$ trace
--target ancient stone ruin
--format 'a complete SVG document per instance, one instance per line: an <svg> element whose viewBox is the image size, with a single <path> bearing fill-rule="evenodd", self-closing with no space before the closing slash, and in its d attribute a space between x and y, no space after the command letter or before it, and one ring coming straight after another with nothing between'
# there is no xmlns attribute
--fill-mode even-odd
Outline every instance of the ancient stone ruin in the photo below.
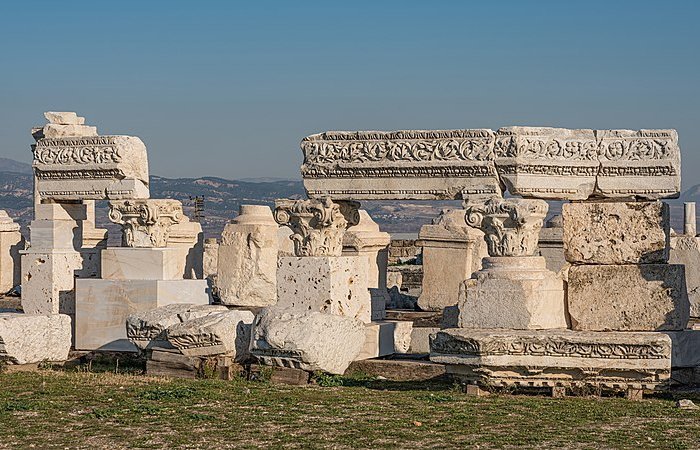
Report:
<svg viewBox="0 0 700 450"><path fill-rule="evenodd" d="M697 275L700 265L700 242L696 236L694 204L686 206L686 225L681 236L671 232L669 206L662 201L680 194L680 151L675 130L601 130L519 127L497 129L325 132L302 139L302 175L308 199L278 199L273 210L265 205L243 205L218 239L204 239L200 223L190 220L177 199L150 199L146 145L133 136L102 136L74 112L46 112L47 124L34 130L35 215L26 244L12 218L0 211L0 287L5 292L21 282L23 313L0 313L0 358L15 365L67 360L71 349L81 352L125 351L145 356L149 374L194 377L207 371L259 373L261 365L305 383L313 371L341 374L355 367L373 371L372 362L399 355L424 371L421 379L448 375L468 384L473 392L492 386L546 388L558 396L575 387L625 391L631 397L672 387L672 369L692 384L700 340L693 321L700 316ZM380 230L360 201L405 200L462 200L462 208L447 209L420 230L418 244L422 249L422 288L413 311L395 310L387 278L391 235ZM95 201L109 201L109 220L121 227L121 246L107 247L107 231L95 226ZM551 217L547 200L565 201L561 216Z"/></svg>

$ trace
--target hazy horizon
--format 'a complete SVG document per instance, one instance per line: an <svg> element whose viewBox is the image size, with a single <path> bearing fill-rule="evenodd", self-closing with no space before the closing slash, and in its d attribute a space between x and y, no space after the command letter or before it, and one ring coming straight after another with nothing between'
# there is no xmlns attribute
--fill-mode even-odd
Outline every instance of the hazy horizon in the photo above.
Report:
<svg viewBox="0 0 700 450"><path fill-rule="evenodd" d="M167 177L275 178L298 179L301 154L298 143L306 135L327 130L496 128L512 125L553 126L572 128L677 128L683 157L683 189L700 183L700 134L696 106L700 101L697 17L700 6L693 2L554 2L358 2L343 4L320 2L258 2L247 4L219 1L126 1L116 2L71 2L33 1L0 4L0 156L30 163L31 126L44 124L44 110L76 111L103 134L139 135L148 147L151 173Z"/></svg>

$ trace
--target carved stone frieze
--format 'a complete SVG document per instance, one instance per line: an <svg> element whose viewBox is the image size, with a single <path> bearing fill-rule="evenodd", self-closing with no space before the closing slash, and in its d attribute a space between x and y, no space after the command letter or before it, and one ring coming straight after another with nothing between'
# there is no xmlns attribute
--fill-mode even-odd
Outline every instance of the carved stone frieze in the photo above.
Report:
<svg viewBox="0 0 700 450"><path fill-rule="evenodd" d="M277 200L274 215L276 222L289 227L294 233L291 237L294 243L295 252L296 256L342 256L343 238L345 231L349 226L356 225L360 219L358 202L343 201L335 202L328 197L321 199L299 200Z"/></svg>
<svg viewBox="0 0 700 450"><path fill-rule="evenodd" d="M181 202L173 199L151 199L147 200L123 200L110 202L109 217L112 222L122 225L123 231L123 245L127 247L155 247L159 248L166 247L171 227L175 224L189 220L184 214Z"/></svg>
<svg viewBox="0 0 700 450"><path fill-rule="evenodd" d="M538 237L548 210L548 204L542 200L512 199L493 198L480 205L465 204L466 211L465 220L469 226L480 229L484 234L490 256L532 256L536 254L538 242Z"/></svg>

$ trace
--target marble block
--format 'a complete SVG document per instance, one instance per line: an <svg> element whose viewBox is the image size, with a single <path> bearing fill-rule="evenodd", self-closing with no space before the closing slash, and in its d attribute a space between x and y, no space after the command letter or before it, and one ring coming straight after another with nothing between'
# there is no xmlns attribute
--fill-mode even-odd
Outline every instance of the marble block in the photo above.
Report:
<svg viewBox="0 0 700 450"><path fill-rule="evenodd" d="M20 228L18 224L14 222L4 210L0 210L0 294L5 293L22 283L21 282L21 272L20 251L24 249L25 245L25 241L20 232Z"/></svg>
<svg viewBox="0 0 700 450"><path fill-rule="evenodd" d="M366 324L365 331L366 331L364 344L356 360L361 360L381 357L399 353L407 353L411 344L411 334L413 327L413 322L407 321L376 321Z"/></svg>
<svg viewBox="0 0 700 450"><path fill-rule="evenodd" d="M273 305L277 302L276 278L278 251L278 226L269 207L262 205L242 205L238 216L224 227L218 250L218 263L217 288L222 304L234 306L252 306L263 307Z"/></svg>
<svg viewBox="0 0 700 450"><path fill-rule="evenodd" d="M110 247L101 251L102 278L112 280L182 280L185 272L187 253L186 249L178 248L148 248L126 247Z"/></svg>
<svg viewBox="0 0 700 450"><path fill-rule="evenodd" d="M0 361L9 364L26 364L44 362L58 362L65 361L68 357L71 346L71 320L69 316L60 314L44 315L38 315L22 313L0 313Z"/></svg>
<svg viewBox="0 0 700 450"><path fill-rule="evenodd" d="M689 303L685 285L685 274L683 265L645 264L643 265L589 265L571 266L568 271L568 310L571 320L571 327L575 330L598 331L633 331L678 330L686 328L689 317Z"/></svg>
<svg viewBox="0 0 700 450"><path fill-rule="evenodd" d="M672 346L672 367L677 368L687 368L700 367L700 330L696 330L686 329L687 330L663 332L671 338Z"/></svg>
<svg viewBox="0 0 700 450"><path fill-rule="evenodd" d="M228 310L195 318L172 325L165 330L165 339L183 354L190 357L199 356L229 355L237 361L244 361L249 355L248 351L251 327L255 316L252 312L245 310Z"/></svg>
<svg viewBox="0 0 700 450"><path fill-rule="evenodd" d="M488 257L483 259L483 269L475 273L471 279L465 281L459 295L459 328L469 328L552 329L557 328L567 328L565 312L564 290L563 281L553 272L546 269L545 258L537 256L528 257Z"/></svg>
<svg viewBox="0 0 700 450"><path fill-rule="evenodd" d="M78 221L89 220L89 210L88 205L81 203L41 203L34 206L34 220L47 220L56 221L60 220L73 221Z"/></svg>
<svg viewBox="0 0 700 450"><path fill-rule="evenodd" d="M183 303L205 305L211 303L206 280L125 280L77 279L75 289L76 301L75 324L75 346L77 350L137 351L136 346L127 339L125 324L128 316L140 312L152 310L173 303Z"/></svg>
<svg viewBox="0 0 700 450"><path fill-rule="evenodd" d="M356 360L364 344L367 327L359 319L316 312L290 311L277 305L263 310L256 318L253 325L250 349L251 354L260 362L267 365L298 368L309 371L321 371L342 375L352 361Z"/></svg>
<svg viewBox="0 0 700 450"><path fill-rule="evenodd" d="M423 249L423 277L421 294L418 300L418 306L425 311L439 311L449 306L458 305L460 287L464 281L481 268L481 262L488 254L483 232L475 228L467 226L465 219L465 209L444 211L431 225L422 226L419 233L419 239Z"/></svg>
<svg viewBox="0 0 700 450"><path fill-rule="evenodd" d="M566 261L576 264L640 264L667 263L669 256L670 218L668 204L658 201L656 202L576 202L563 205L563 238Z"/></svg>
<svg viewBox="0 0 700 450"><path fill-rule="evenodd" d="M82 270L83 260L82 256L79 252L73 251L35 252L33 248L23 252L21 256L22 278L21 304L24 312L28 314L73 314L75 310L75 279Z"/></svg>
<svg viewBox="0 0 700 450"><path fill-rule="evenodd" d="M170 326L193 319L229 310L224 305L198 305L190 303L174 303L151 310L138 312L127 317L126 322L126 331L128 340L142 350L169 345L165 337L164 331Z"/></svg>
<svg viewBox="0 0 700 450"><path fill-rule="evenodd" d="M279 257L277 275L277 294L279 306L296 311L313 311L355 318L367 323L371 322L371 299L367 284L367 270L358 270L358 258L365 259L357 256L320 256L318 257Z"/></svg>
<svg viewBox="0 0 700 450"><path fill-rule="evenodd" d="M686 288L690 305L690 316L696 318L700 317L700 238L693 236L673 236L670 240L670 249L669 264L681 264L685 266L685 278Z"/></svg>
<svg viewBox="0 0 700 450"><path fill-rule="evenodd" d="M655 389L665 386L670 381L671 367L671 339L663 333L649 332L586 332L566 330L535 330L473 329L443 329L430 337L430 361L446 364L447 372L471 382L478 382L498 386L591 386L611 388L632 387L644 389Z"/></svg>

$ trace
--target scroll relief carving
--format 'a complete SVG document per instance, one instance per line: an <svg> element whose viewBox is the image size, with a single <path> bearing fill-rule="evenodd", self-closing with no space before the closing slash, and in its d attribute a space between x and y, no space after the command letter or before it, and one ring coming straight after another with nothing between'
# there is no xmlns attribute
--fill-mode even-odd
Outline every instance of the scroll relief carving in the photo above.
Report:
<svg viewBox="0 0 700 450"><path fill-rule="evenodd" d="M469 226L479 229L485 234L489 255L493 257L502 256L535 256L537 249L539 233L548 210L548 204L542 200L511 199L493 198L481 205L465 205L466 211L465 219Z"/></svg>
<svg viewBox="0 0 700 450"><path fill-rule="evenodd" d="M149 200L127 200L110 202L109 218L112 222L122 225L123 233L123 245L127 247L154 247L161 248L166 246L172 225L189 220L184 215L181 202L169 199L151 199Z"/></svg>
<svg viewBox="0 0 700 450"><path fill-rule="evenodd" d="M277 200L274 216L277 223L290 227L293 232L292 238L296 256L341 256L343 237L347 227L358 224L360 219L358 202L334 202L329 198L322 199L298 200Z"/></svg>

